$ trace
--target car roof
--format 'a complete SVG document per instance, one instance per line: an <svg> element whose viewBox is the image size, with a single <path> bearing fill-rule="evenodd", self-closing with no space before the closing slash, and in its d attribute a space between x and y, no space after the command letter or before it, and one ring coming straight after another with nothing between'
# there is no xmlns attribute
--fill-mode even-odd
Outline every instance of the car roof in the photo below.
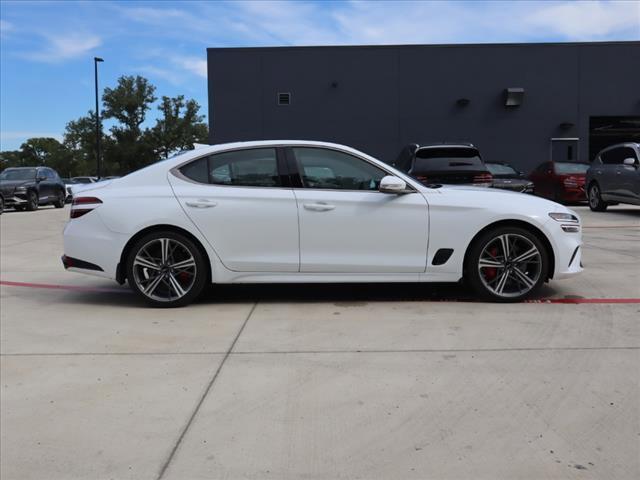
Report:
<svg viewBox="0 0 640 480"><path fill-rule="evenodd" d="M472 143L468 142L450 142L452 143L445 142L440 143L416 144L418 149L429 148L440 148L444 147L449 148L469 148L478 149Z"/></svg>

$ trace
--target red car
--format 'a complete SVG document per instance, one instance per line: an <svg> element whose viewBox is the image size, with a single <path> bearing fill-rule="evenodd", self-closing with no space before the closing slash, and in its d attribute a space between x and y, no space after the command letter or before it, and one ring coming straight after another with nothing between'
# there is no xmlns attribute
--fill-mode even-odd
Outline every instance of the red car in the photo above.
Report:
<svg viewBox="0 0 640 480"><path fill-rule="evenodd" d="M534 184L534 191L535 195L551 199L559 203L585 202L587 200L585 190L585 181L586 173L590 165L585 163L563 162L556 162L550 161L541 164L530 174L529 178Z"/></svg>

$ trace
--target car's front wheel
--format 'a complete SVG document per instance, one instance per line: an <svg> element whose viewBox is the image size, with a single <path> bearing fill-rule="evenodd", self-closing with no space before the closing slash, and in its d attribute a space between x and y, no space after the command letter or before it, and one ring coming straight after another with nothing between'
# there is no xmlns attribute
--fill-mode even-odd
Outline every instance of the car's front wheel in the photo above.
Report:
<svg viewBox="0 0 640 480"><path fill-rule="evenodd" d="M588 192L588 197L590 209L593 211L597 211L601 212L607 210L608 204L602 199L599 186L598 184L594 182L590 186Z"/></svg>
<svg viewBox="0 0 640 480"><path fill-rule="evenodd" d="M65 201L66 193L64 190L60 190L57 195L56 199L53 203L54 207L57 208L63 208L65 204Z"/></svg>
<svg viewBox="0 0 640 480"><path fill-rule="evenodd" d="M33 211L37 210L39 205L39 201L37 193L32 190L28 192L27 197L27 202L26 209L29 211Z"/></svg>
<svg viewBox="0 0 640 480"><path fill-rule="evenodd" d="M181 234L169 231L151 233L138 240L130 251L127 261L127 276L130 287L149 304L156 307L177 307L186 305L195 300L205 287L208 276L206 261L202 253L192 240Z"/></svg>
<svg viewBox="0 0 640 480"><path fill-rule="evenodd" d="M547 251L537 236L527 230L515 227L499 227L486 232L478 238L470 248L465 265L465 278L477 293L485 299L500 302L515 302L523 300L536 292L547 278L549 263Z"/></svg>

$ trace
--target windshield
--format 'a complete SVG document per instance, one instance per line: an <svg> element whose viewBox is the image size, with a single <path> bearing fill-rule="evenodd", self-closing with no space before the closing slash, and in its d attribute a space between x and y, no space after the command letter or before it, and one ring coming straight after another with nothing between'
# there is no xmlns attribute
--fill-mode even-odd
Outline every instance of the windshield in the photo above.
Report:
<svg viewBox="0 0 640 480"><path fill-rule="evenodd" d="M555 169L556 173L561 174L582 174L586 173L589 168L589 164L577 163L559 162L555 162Z"/></svg>
<svg viewBox="0 0 640 480"><path fill-rule="evenodd" d="M476 148L467 148L445 147L443 148L426 148L418 149L415 153L415 163L413 169L414 173L421 171L448 170L459 168L472 167L480 167L484 165Z"/></svg>
<svg viewBox="0 0 640 480"><path fill-rule="evenodd" d="M486 163L486 165L492 175L497 176L517 176L520 174L514 168L509 165L501 164L490 163Z"/></svg>
<svg viewBox="0 0 640 480"><path fill-rule="evenodd" d="M32 168L26 168L24 169L14 169L6 170L0 174L0 180L5 180L9 181L16 180L31 180L35 179L36 173L36 169Z"/></svg>

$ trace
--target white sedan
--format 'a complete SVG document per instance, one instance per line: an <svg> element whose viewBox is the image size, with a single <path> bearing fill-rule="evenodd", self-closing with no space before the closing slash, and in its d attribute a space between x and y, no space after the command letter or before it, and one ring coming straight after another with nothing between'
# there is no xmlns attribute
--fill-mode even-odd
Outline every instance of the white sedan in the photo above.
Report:
<svg viewBox="0 0 640 480"><path fill-rule="evenodd" d="M64 237L63 264L67 269L127 282L138 295L154 306L174 307L191 303L208 283L375 282L468 282L483 299L498 301L519 301L533 294L545 281L567 277L581 272L581 228L578 216L562 205L528 195L482 188L424 185L383 162L347 146L313 141L257 141L202 147L151 165L117 180L93 184L74 199Z"/></svg>

